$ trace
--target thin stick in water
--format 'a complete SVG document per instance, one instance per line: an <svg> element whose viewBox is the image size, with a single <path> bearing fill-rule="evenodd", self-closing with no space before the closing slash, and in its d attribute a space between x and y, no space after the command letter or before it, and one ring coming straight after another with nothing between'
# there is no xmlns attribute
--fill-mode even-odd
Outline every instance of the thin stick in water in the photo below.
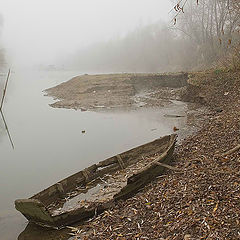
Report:
<svg viewBox="0 0 240 240"><path fill-rule="evenodd" d="M1 114L5 127L10 141L13 149L14 149L14 145L9 131L5 118L1 109L0 110Z"/></svg>
<svg viewBox="0 0 240 240"><path fill-rule="evenodd" d="M8 82L10 74L10 69L9 69L7 77L4 88L3 93L2 100L1 101L0 110L2 110L4 100L6 93Z"/></svg>

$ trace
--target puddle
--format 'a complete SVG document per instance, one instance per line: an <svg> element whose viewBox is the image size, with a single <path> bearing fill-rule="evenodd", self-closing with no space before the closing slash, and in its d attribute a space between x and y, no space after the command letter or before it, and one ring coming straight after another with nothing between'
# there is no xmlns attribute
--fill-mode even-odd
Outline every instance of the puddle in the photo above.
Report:
<svg viewBox="0 0 240 240"><path fill-rule="evenodd" d="M59 213L71 210L76 209L78 205L79 205L83 202L87 202L93 195L97 194L102 187L100 184L97 184L95 187L91 188L85 193L78 194L78 195L68 200L66 200L65 205L64 203L63 207L53 211L53 215L58 215Z"/></svg>

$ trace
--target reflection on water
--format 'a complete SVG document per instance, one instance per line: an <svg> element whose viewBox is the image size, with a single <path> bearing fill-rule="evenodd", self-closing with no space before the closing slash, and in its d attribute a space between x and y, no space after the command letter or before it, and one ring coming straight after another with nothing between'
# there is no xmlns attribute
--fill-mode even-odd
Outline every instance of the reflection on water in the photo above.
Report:
<svg viewBox="0 0 240 240"><path fill-rule="evenodd" d="M69 239L69 235L66 233L69 232L65 229L60 230L56 230L48 228L43 228L34 224L28 224L23 232L19 235L17 239L20 240L64 240Z"/></svg>
<svg viewBox="0 0 240 240"><path fill-rule="evenodd" d="M0 120L0 143L3 136L4 135L6 134L3 122L4 121Z"/></svg>
<svg viewBox="0 0 240 240"><path fill-rule="evenodd" d="M48 104L52 102L51 98L43 96L42 90L81 74L77 72L53 72L27 71L12 73L8 88L4 110L15 145L15 150L12 149L6 134L0 132L0 160L1 164L0 173L0 240L14 240L23 231L28 222L14 208L14 200L18 198L26 198L56 182L94 163L109 157L167 134L172 133L173 126L180 128L184 126L186 119L181 117L177 119L164 117L164 114L174 114L185 115L186 105L182 103L173 103L170 107L162 109L140 109L136 111L103 113L85 112L70 110L49 108ZM24 233L20 235L18 239L39 239L34 234L40 229L35 229L31 236L24 238ZM41 239L52 239L43 237L41 232Z"/></svg>
<svg viewBox="0 0 240 240"><path fill-rule="evenodd" d="M2 100L3 94L3 89L4 83L6 76L4 73L0 73L0 101ZM0 142L3 134L4 136L6 133L4 123L1 116L0 117Z"/></svg>
<svg viewBox="0 0 240 240"><path fill-rule="evenodd" d="M3 124L4 122L4 127L7 134L12 147L14 150L14 144L12 138L10 134L10 132L8 128L7 122L2 111L0 109L0 113L2 120Z"/></svg>

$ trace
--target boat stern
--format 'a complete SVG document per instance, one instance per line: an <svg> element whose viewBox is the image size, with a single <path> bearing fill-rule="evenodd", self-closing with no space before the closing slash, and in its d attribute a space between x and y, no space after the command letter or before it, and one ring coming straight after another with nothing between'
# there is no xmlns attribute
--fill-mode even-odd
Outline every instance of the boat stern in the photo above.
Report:
<svg viewBox="0 0 240 240"><path fill-rule="evenodd" d="M45 225L49 224L50 225L54 225L54 221L51 215L43 203L38 200L34 199L18 199L16 200L15 201L15 208L19 211L30 221L35 222L41 224L41 223Z"/></svg>

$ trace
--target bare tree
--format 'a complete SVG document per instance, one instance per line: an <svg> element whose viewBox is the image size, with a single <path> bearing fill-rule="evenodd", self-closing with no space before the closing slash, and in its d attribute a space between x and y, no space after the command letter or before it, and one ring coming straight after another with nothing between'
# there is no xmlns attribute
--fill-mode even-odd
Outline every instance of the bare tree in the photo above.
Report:
<svg viewBox="0 0 240 240"><path fill-rule="evenodd" d="M222 54L226 54L230 46L238 43L239 39L239 35L235 33L239 30L240 19L239 2L236 0L205 0L197 1L197 5L195 0L188 0L183 3L184 5L181 6L181 1L176 5L174 9L177 14L178 20L178 24L175 25L175 29L179 30L183 34L190 39L196 46L196 50L199 54L199 59L207 64L211 63L213 61ZM176 18L176 14L174 17Z"/></svg>

